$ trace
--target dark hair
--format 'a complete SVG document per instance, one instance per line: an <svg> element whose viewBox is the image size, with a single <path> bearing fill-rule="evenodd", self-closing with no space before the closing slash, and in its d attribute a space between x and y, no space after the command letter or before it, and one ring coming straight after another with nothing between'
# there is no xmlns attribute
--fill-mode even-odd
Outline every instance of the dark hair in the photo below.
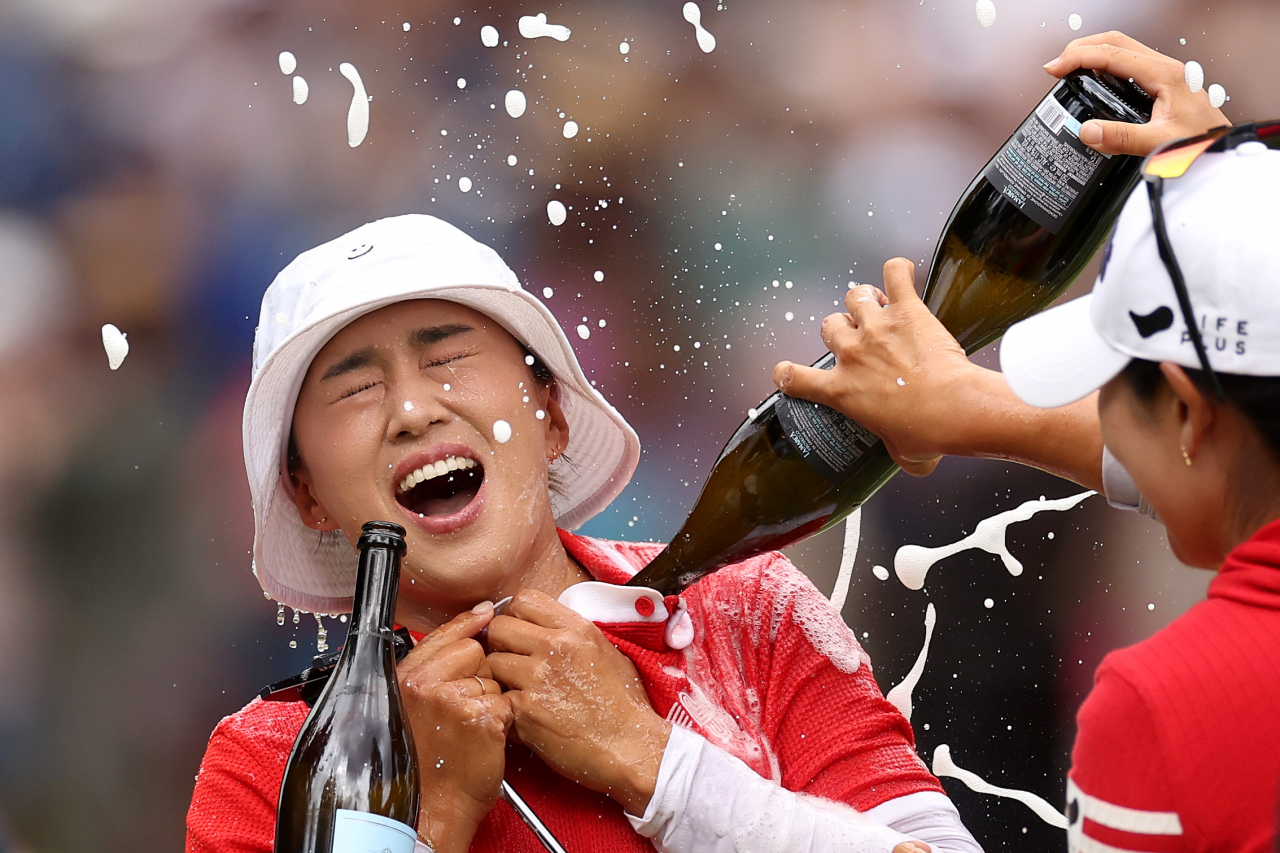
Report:
<svg viewBox="0 0 1280 853"><path fill-rule="evenodd" d="M1235 405L1253 425L1276 460L1280 462L1280 377L1217 373L1228 403ZM1128 387L1141 402L1148 403L1154 399L1160 387L1166 381L1158 363L1135 358L1121 372ZM1199 369L1182 368L1201 392L1210 398L1214 398L1214 391L1205 373Z"/></svg>

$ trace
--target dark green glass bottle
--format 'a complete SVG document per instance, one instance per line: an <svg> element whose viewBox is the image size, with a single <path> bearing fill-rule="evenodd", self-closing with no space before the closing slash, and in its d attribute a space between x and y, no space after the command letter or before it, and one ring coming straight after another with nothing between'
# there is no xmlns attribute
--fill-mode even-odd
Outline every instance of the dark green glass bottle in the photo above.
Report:
<svg viewBox="0 0 1280 853"><path fill-rule="evenodd" d="M368 850L413 853L419 801L419 777L416 753L401 703L395 668L393 622L401 558L405 550L404 528L390 522L365 523L358 543L359 561L352 619L341 657L304 724L291 752L280 791L274 853L364 853Z"/></svg>
<svg viewBox="0 0 1280 853"><path fill-rule="evenodd" d="M925 288L924 302L970 354L999 338L1010 325L1050 306L1078 275L1101 244L1139 176L1140 157L1100 155L1078 140L1079 125L1093 118L1138 123L1150 120L1151 98L1133 83L1094 71L1077 70L1058 82L974 179L950 215L937 246ZM689 516L671 544L630 581L672 595L721 566L789 545L839 521L877 491L898 469L878 437L828 407L774 393L737 429L719 456ZM814 365L828 370L835 362L829 353Z"/></svg>

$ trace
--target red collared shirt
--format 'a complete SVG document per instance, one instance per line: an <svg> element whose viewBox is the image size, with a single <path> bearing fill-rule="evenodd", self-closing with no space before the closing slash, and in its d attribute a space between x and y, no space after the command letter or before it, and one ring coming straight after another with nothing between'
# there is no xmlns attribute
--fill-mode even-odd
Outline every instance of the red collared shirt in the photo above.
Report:
<svg viewBox="0 0 1280 853"><path fill-rule="evenodd" d="M1157 851L1274 853L1277 839L1277 813L1280 806L1280 522L1269 523L1230 553L1210 585L1207 598L1145 642L1109 654L1098 669L1094 688L1080 710L1067 798L1071 851Z"/></svg>
<svg viewBox="0 0 1280 853"><path fill-rule="evenodd" d="M560 600L594 622L637 667L657 713L700 734L784 787L867 809L911 793L943 790L916 754L910 725L884 698L873 677L868 656L820 592L780 554L769 554L722 569L678 596L663 598L651 590L619 586L654 557L660 546L596 540L560 532L565 548L599 583L570 587ZM304 704L254 701L215 728L199 773L187 823L187 853L271 850L277 801L287 756L308 711ZM648 851L652 845L633 831L616 803L559 776L524 747L508 746L506 777L569 850ZM471 850L539 852L542 847L506 803L500 802L482 823Z"/></svg>

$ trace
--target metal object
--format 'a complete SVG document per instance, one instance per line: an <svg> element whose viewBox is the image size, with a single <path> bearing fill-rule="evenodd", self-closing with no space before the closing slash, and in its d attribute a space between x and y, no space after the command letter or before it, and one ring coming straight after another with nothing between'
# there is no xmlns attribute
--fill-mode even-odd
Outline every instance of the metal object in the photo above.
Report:
<svg viewBox="0 0 1280 853"><path fill-rule="evenodd" d="M505 779L501 783L501 792L503 797L521 818L547 850L551 853L568 853L565 849L535 813Z"/></svg>

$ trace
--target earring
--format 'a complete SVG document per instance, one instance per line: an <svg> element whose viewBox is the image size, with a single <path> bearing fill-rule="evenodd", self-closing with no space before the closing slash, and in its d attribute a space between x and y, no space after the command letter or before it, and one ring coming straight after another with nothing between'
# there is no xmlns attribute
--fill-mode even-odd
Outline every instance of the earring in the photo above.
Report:
<svg viewBox="0 0 1280 853"><path fill-rule="evenodd" d="M1186 466L1191 466L1192 461L1187 450L1185 446L1182 446L1181 449L1182 455Z"/></svg>

